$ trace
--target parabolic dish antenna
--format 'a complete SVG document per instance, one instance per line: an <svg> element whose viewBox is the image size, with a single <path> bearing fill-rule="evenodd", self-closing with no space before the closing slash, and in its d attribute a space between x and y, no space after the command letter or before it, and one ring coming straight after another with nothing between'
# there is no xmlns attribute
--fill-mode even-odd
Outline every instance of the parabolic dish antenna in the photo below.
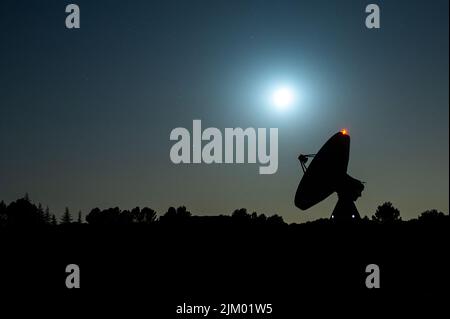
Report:
<svg viewBox="0 0 450 319"><path fill-rule="evenodd" d="M360 217L354 202L360 197L364 187L363 183L347 174L347 168L349 159L350 147L350 137L346 130L342 130L331 137L322 147L317 154L300 155L299 159L303 169L304 173L303 177L300 182L295 197L295 205L302 210L306 210L322 201L335 192L338 194L338 201L331 216L332 219L343 220L359 219ZM309 157L313 157L309 167L305 167Z"/></svg>

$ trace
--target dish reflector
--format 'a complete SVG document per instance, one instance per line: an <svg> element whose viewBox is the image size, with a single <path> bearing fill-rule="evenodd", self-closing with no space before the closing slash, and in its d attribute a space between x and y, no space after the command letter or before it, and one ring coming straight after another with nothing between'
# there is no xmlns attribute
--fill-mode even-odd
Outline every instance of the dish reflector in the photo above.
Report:
<svg viewBox="0 0 450 319"><path fill-rule="evenodd" d="M353 202L360 196L364 186L360 181L351 177L347 173L347 168L349 159L350 147L350 137L347 130L343 130L335 134L326 142L315 156L309 166L306 170L303 177L300 182L295 197L295 205L303 211L319 203L335 192L338 192L339 200L333 213L333 218L347 217L351 218L360 217Z"/></svg>

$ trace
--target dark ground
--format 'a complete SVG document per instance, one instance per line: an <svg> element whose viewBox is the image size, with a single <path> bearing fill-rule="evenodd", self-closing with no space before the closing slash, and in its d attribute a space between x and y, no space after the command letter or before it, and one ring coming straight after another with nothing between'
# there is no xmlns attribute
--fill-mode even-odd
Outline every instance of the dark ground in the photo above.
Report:
<svg viewBox="0 0 450 319"><path fill-rule="evenodd" d="M268 226L244 225L134 225L104 228L76 224L31 230L11 229L0 232L2 251L0 275L1 290L13 300L27 300L28 295L42 306L41 297L47 301L43 308L55 309L59 306L70 312L109 315L123 313L130 317L167 318L198 318L202 316L176 316L176 306L184 303L213 305L219 307L221 303L273 303L273 313L269 315L240 315L230 316L209 314L208 318L300 318L311 310L318 316L322 314L353 314L363 318L367 314L402 314L414 312L416 308L425 308L431 311L446 307L444 303L449 298L448 223L430 225L405 223L395 225L336 225L332 224L272 225ZM79 264L81 288L69 290L65 285L65 266L72 263ZM367 289L365 267L373 262L380 267L380 289ZM134 316L138 312L144 315Z"/></svg>

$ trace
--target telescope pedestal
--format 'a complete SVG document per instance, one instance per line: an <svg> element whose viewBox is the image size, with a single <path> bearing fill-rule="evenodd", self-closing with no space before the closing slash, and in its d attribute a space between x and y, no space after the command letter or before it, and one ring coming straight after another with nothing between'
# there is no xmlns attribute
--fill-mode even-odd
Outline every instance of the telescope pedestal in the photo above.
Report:
<svg viewBox="0 0 450 319"><path fill-rule="evenodd" d="M341 182L337 188L338 201L335 207L331 216L332 220L348 221L355 220L359 220L360 216L358 211L354 202L360 197L363 190L364 186L362 182L346 174L342 179L341 177Z"/></svg>
<svg viewBox="0 0 450 319"><path fill-rule="evenodd" d="M341 221L359 220L360 216L355 204L353 200L352 199L345 196L339 196L338 202L337 203L332 213L331 218L332 220Z"/></svg>

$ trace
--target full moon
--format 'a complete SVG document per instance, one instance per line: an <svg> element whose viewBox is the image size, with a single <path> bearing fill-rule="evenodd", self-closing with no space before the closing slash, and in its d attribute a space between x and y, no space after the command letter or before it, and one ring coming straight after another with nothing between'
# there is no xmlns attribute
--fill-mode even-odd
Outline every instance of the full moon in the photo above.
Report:
<svg viewBox="0 0 450 319"><path fill-rule="evenodd" d="M281 110L285 110L287 109L293 104L294 100L294 95L293 91L289 88L285 87L283 87L274 91L272 99L274 104L277 109Z"/></svg>

